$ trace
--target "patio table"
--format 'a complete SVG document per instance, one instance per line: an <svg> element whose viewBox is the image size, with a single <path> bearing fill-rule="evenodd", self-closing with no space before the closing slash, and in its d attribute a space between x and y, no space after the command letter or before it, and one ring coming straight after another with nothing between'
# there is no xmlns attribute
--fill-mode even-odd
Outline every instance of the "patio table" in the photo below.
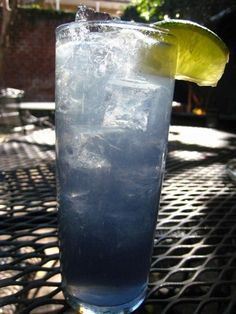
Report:
<svg viewBox="0 0 236 314"><path fill-rule="evenodd" d="M135 313L174 314L206 313L210 314L236 313L236 185L226 172L226 165L235 156L236 136L211 129L172 126L170 130L168 158L156 231L147 297L144 304ZM5 142L0 144L0 313L8 314L13 313L74 313L65 302L61 289L61 281L58 250L56 196L54 141L54 131L49 129L42 129L27 135L13 135Z"/></svg>

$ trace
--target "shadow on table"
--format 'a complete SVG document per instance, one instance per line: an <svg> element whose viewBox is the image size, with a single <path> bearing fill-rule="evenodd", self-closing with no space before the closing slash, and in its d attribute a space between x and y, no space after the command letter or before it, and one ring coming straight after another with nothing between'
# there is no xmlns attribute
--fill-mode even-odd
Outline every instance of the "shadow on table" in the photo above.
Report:
<svg viewBox="0 0 236 314"><path fill-rule="evenodd" d="M170 132L170 134L174 135L173 139L169 141L168 149L167 164L167 171L169 176L173 176L177 173L186 171L194 167L195 168L199 166L202 167L212 164L212 163L225 164L231 159L235 157L236 145L236 136L229 134L225 133L223 138L219 139L215 139L213 134L213 140L215 140L212 146L212 135L209 139L209 142L200 137L201 138L197 138L197 130L194 135L196 139L190 137L186 138L183 137L183 141L178 139L182 136L177 132Z"/></svg>

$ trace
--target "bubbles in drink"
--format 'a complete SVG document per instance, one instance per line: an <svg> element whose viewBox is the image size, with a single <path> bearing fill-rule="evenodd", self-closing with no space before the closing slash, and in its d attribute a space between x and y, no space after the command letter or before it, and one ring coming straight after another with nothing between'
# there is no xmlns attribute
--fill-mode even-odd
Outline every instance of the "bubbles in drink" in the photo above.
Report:
<svg viewBox="0 0 236 314"><path fill-rule="evenodd" d="M115 118L118 109L126 114L128 109L131 117L134 104L138 107L139 100L145 105L142 96L149 98L154 94L156 87L155 77L149 76L139 72L139 64L140 60L139 51L155 43L155 40L134 29L112 28L105 26L98 31L90 31L85 25L79 26L79 35L75 23L68 33L76 33L76 40L71 40L67 42L62 42L58 41L56 55L57 64L56 69L56 75L57 89L64 91L57 93L57 111L66 112L67 108L76 112L78 119L78 123L85 121L86 116L93 124L100 125L104 122L106 126L111 120L111 109ZM114 97L115 91L117 96L117 102L109 103ZM119 95L127 95L128 107L126 102ZM141 111L135 111L136 118L140 114L140 120L142 117ZM133 92L129 93L129 85L133 85L131 88ZM146 116L145 111L143 116L144 120ZM140 97L136 95L141 93ZM166 82L170 82L167 78Z"/></svg>

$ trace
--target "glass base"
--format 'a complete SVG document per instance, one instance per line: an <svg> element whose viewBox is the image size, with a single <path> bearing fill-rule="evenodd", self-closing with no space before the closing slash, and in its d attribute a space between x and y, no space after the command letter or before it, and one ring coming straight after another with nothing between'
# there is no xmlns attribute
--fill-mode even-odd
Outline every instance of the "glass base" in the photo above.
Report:
<svg viewBox="0 0 236 314"><path fill-rule="evenodd" d="M143 302L145 298L145 292L143 292L143 293L133 300L127 303L115 306L107 307L93 305L87 304L83 302L79 299L66 293L64 293L66 298L68 302L76 311L76 313L87 314L127 314L132 312L136 310Z"/></svg>

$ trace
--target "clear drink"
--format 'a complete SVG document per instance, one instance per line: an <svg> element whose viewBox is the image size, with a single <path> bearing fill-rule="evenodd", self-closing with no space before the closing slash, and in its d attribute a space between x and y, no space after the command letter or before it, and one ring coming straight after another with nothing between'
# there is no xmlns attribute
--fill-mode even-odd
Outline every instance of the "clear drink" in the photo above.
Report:
<svg viewBox="0 0 236 314"><path fill-rule="evenodd" d="M60 26L57 30L56 65L56 140L59 217L59 233L61 256L61 263L64 293L72 306L84 313L130 313L143 301L147 285L158 206L164 167L174 82L171 76L175 62L173 58L173 46L164 42L166 34L147 26L114 21L92 22L83 21ZM151 49L161 53L159 68L154 71L149 63Z"/></svg>

